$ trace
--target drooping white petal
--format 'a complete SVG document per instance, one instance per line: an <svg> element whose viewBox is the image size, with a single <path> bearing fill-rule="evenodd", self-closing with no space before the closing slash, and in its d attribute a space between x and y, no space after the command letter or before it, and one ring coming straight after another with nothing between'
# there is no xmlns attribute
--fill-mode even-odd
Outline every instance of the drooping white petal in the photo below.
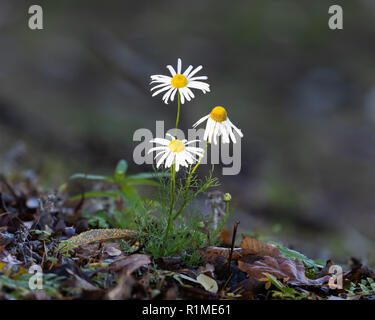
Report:
<svg viewBox="0 0 375 320"><path fill-rule="evenodd" d="M174 101L174 99L175 95L178 90L177 88L174 88L174 91L172 92L170 100L173 101Z"/></svg>
<svg viewBox="0 0 375 320"><path fill-rule="evenodd" d="M180 90L180 94L184 96L187 101L190 101L191 99L186 90L186 88L180 88L182 89L178 89Z"/></svg>
<svg viewBox="0 0 375 320"><path fill-rule="evenodd" d="M231 127L237 132L240 137L243 137L243 135L240 129L237 128L229 119L228 117L227 120Z"/></svg>
<svg viewBox="0 0 375 320"><path fill-rule="evenodd" d="M182 93L180 89L179 90L180 96L181 104L184 104L185 100L184 94Z"/></svg>
<svg viewBox="0 0 375 320"><path fill-rule="evenodd" d="M164 95L162 99L166 104L168 104L168 100L171 94L174 89L172 86Z"/></svg>
<svg viewBox="0 0 375 320"><path fill-rule="evenodd" d="M156 95L169 89L171 88L168 86L167 86L163 88L158 90L152 94L152 97L156 96Z"/></svg>
<svg viewBox="0 0 375 320"><path fill-rule="evenodd" d="M154 147L149 150L148 153L150 153L154 151L163 150L167 149L169 147L161 146L157 146L159 147Z"/></svg>
<svg viewBox="0 0 375 320"><path fill-rule="evenodd" d="M207 121L207 123L204 135L204 139L206 142L210 134L211 130L213 127L215 122L210 118L212 117L209 117Z"/></svg>
<svg viewBox="0 0 375 320"><path fill-rule="evenodd" d="M222 123L216 123L214 132L213 133L213 138L215 146L217 144L217 140L218 134L221 124Z"/></svg>
<svg viewBox="0 0 375 320"><path fill-rule="evenodd" d="M175 158L175 154L172 152L171 151L166 161L165 162L165 167L168 168L171 166Z"/></svg>
<svg viewBox="0 0 375 320"><path fill-rule="evenodd" d="M155 159L161 155L162 154L166 153L167 151L168 150L163 150L159 152L155 155L154 159Z"/></svg>
<svg viewBox="0 0 375 320"><path fill-rule="evenodd" d="M188 142L185 143L185 146L187 146L193 143L200 142L200 140L196 139L198 140L192 140Z"/></svg>
<svg viewBox="0 0 375 320"><path fill-rule="evenodd" d="M156 167L159 168L159 167L169 155L170 152L165 152L165 154L158 160L157 165Z"/></svg>
<svg viewBox="0 0 375 320"><path fill-rule="evenodd" d="M210 89L208 84L198 81L191 81L193 82L188 82L187 87L189 88L193 88L198 89L202 91L204 92L202 93L210 92Z"/></svg>
<svg viewBox="0 0 375 320"><path fill-rule="evenodd" d="M197 122L193 124L193 128L194 128L206 120L211 115L209 114L205 116L198 120Z"/></svg>
<svg viewBox="0 0 375 320"><path fill-rule="evenodd" d="M150 91L152 91L158 88L163 87L169 85L167 84L163 83L158 85L157 85L151 88Z"/></svg>
<svg viewBox="0 0 375 320"><path fill-rule="evenodd" d="M188 95L192 98L196 97L195 96L191 89L187 87L185 89Z"/></svg>

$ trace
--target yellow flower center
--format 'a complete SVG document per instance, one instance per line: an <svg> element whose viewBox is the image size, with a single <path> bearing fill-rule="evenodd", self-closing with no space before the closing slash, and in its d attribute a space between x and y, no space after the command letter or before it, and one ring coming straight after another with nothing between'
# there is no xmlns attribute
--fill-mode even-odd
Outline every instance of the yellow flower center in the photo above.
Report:
<svg viewBox="0 0 375 320"><path fill-rule="evenodd" d="M225 109L221 106L215 106L217 107L213 108L210 114L211 119L212 119L217 122L222 122L226 120L227 118L227 113Z"/></svg>
<svg viewBox="0 0 375 320"><path fill-rule="evenodd" d="M177 75L174 75L171 81L171 85L177 89L182 88L186 86L188 81L187 82L187 78L184 75L180 74L175 74Z"/></svg>
<svg viewBox="0 0 375 320"><path fill-rule="evenodd" d="M172 152L177 153L178 153L184 150L185 148L185 147L184 143L180 140L176 139L177 140L173 140L169 143L168 147Z"/></svg>

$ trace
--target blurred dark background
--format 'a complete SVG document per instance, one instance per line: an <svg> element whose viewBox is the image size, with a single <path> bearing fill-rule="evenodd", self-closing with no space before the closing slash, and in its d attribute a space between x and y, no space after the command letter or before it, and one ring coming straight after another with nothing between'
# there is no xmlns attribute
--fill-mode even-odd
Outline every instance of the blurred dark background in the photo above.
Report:
<svg viewBox="0 0 375 320"><path fill-rule="evenodd" d="M374 262L375 182L375 1L306 1L296 0L274 1L257 0L217 1L98 1L42 1L0 0L0 163L2 172L10 176L14 172L38 175L42 186L56 189L75 172L110 173L120 158L128 159L131 172L152 170L150 166L138 167L132 161L134 131L139 128L155 129L155 120L166 120L166 126L173 127L176 109L173 103L166 106L160 96L152 98L149 92L149 75L167 73L166 64L175 65L178 57L182 58L184 66L203 64L202 75L208 75L212 93L205 95L196 92L196 99L182 107L182 128L187 129L214 106L223 105L229 109L231 120L241 128L245 136L242 142L242 170L239 176L221 176L221 170L216 171L222 182L221 191L232 193L233 203L232 221L240 220L241 232L254 233L283 242L315 258L333 258L343 261L353 255ZM328 7L333 4L342 4L344 12L344 30L331 31L328 27ZM44 31L33 31L28 28L28 9L31 4L42 5L44 12Z"/></svg>

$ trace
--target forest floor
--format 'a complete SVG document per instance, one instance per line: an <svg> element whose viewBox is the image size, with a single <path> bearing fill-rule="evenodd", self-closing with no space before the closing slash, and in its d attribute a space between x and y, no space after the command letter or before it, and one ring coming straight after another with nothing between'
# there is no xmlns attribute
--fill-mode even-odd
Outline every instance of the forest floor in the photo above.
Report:
<svg viewBox="0 0 375 320"><path fill-rule="evenodd" d="M274 242L265 242L243 235L239 246L235 245L237 222L232 230L224 230L220 233L218 246L205 246L198 249L196 263L187 264L183 253L165 257L154 257L144 250L147 237L141 236L134 230L116 228L101 223L99 219L93 220L82 210L84 199L80 201L69 201L64 194L41 192L29 179L12 185L3 175L1 181L3 191L0 195L0 299L174 299L218 299L241 300L245 299L260 300L278 299L341 300L367 300L375 298L375 272L354 257L350 266L335 265L333 261L315 261L298 252Z"/></svg>

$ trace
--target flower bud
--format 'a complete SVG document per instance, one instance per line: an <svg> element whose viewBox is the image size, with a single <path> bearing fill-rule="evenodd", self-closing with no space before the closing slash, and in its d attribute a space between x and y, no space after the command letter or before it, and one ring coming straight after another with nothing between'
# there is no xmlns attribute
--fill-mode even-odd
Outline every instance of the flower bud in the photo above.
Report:
<svg viewBox="0 0 375 320"><path fill-rule="evenodd" d="M231 197L230 193L225 193L222 198L223 201L226 202L230 202L231 201Z"/></svg>

